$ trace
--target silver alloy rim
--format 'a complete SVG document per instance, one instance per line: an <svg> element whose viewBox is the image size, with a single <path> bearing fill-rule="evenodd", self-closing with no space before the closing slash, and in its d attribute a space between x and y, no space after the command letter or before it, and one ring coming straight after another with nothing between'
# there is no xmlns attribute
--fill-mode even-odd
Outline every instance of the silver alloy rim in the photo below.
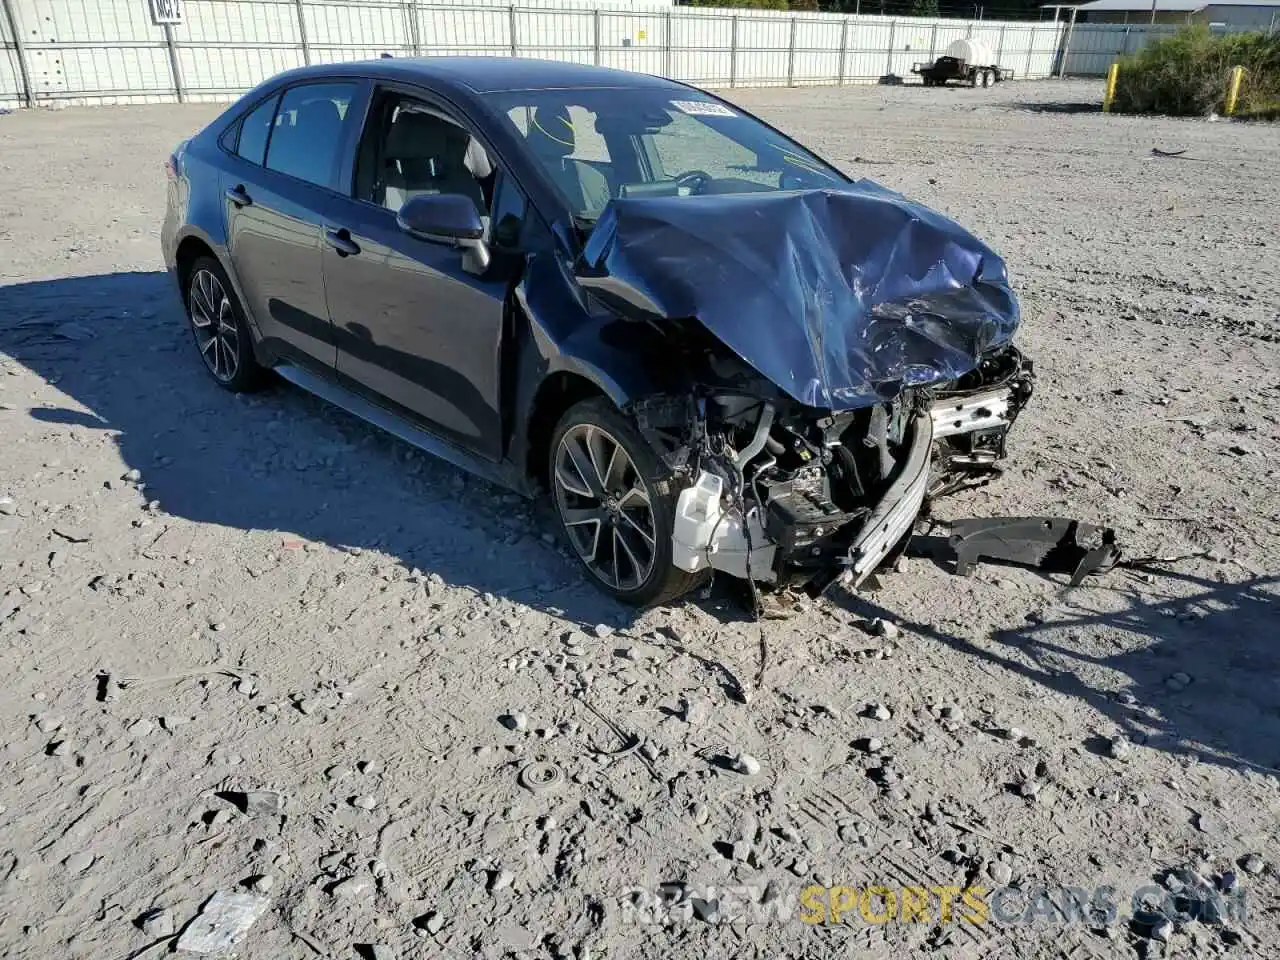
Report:
<svg viewBox="0 0 1280 960"><path fill-rule="evenodd" d="M565 432L555 453L554 484L557 507L573 547L592 574L608 586L621 591L637 589L650 578L656 559L656 527L649 490L625 449L609 432L592 424L577 424Z"/></svg>
<svg viewBox="0 0 1280 960"><path fill-rule="evenodd" d="M221 382L228 382L234 378L239 369L239 335L230 300L218 278L210 270L202 269L193 274L189 294L189 312L198 347L208 369Z"/></svg>

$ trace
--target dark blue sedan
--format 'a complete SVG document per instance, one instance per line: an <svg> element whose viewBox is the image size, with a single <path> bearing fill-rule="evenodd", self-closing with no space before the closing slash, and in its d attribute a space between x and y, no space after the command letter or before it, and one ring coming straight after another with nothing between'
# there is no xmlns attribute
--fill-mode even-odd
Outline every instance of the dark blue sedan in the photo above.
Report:
<svg viewBox="0 0 1280 960"><path fill-rule="evenodd" d="M181 292L200 357L218 384L237 392L263 385L270 371L474 473L529 494L549 489L567 542L599 585L623 601L643 605L676 596L719 569L765 587L859 582L904 542L930 489L988 470L1003 453L1006 432L1030 393L1031 368L1010 344L1019 313L1001 259L953 222L871 183L858 182L740 108L705 92L665 79L567 63L485 58L429 58L315 66L279 75L254 89L171 155L163 251Z"/></svg>

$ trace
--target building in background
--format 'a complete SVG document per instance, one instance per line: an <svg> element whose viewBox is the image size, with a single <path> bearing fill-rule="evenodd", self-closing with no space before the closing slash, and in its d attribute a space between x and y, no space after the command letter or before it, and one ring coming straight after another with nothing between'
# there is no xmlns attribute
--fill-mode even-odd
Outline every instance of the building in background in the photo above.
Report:
<svg viewBox="0 0 1280 960"><path fill-rule="evenodd" d="M1155 0L1154 21L1152 0L1093 0L1076 7L1078 23L1139 24L1192 24L1221 25L1234 30L1246 29L1275 32L1280 30L1280 0L1237 0L1231 3L1214 3L1203 0Z"/></svg>

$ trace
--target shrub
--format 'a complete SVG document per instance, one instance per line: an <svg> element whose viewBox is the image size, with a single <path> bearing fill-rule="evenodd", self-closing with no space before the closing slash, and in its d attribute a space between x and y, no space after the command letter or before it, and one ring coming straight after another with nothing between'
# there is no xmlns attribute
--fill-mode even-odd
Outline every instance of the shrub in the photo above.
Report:
<svg viewBox="0 0 1280 960"><path fill-rule="evenodd" d="M1231 68L1239 64L1246 70L1236 115L1273 116L1280 108L1280 36L1270 38L1261 33L1214 34L1206 26L1192 26L1148 46L1136 54L1121 60L1113 109L1118 112L1190 116L1221 112Z"/></svg>

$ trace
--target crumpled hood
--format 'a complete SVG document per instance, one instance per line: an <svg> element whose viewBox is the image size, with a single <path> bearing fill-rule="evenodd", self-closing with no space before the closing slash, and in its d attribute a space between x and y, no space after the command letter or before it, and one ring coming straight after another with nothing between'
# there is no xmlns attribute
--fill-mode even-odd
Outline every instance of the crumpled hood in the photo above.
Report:
<svg viewBox="0 0 1280 960"><path fill-rule="evenodd" d="M956 378L975 368L985 353L1012 340L1020 316L1002 259L955 222L864 179L843 189L681 197L615 199L605 208L585 247L581 282L645 314L674 319L695 318L739 356L798 402L841 411L893 398L902 388Z"/></svg>

